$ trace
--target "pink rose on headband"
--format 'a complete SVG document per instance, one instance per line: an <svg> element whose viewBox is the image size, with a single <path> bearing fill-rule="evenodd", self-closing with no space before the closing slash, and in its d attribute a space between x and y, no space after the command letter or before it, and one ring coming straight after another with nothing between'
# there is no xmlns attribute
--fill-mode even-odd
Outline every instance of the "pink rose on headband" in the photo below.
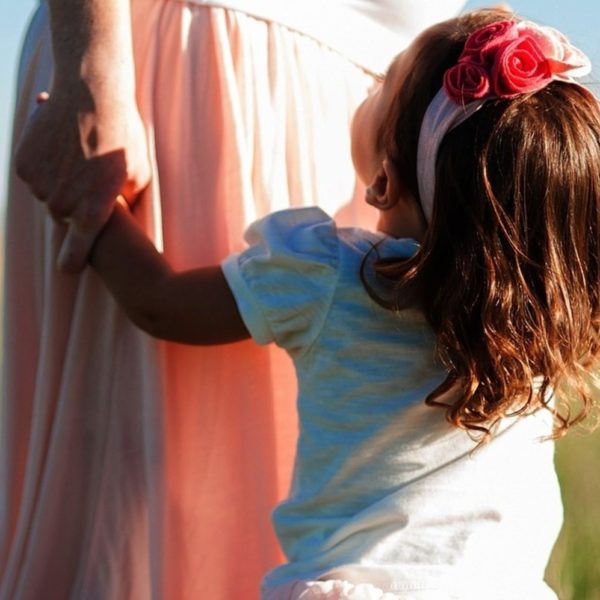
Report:
<svg viewBox="0 0 600 600"><path fill-rule="evenodd" d="M550 27L543 27L531 22L525 22L518 25L526 26L528 34L536 41L550 65L552 73L556 79L572 80L573 77L583 76L588 74L591 70L591 65L589 60L583 52L574 46L570 44L569 40L559 31Z"/></svg>
<svg viewBox="0 0 600 600"><path fill-rule="evenodd" d="M506 20L493 23L474 32L468 37L457 64L446 71L444 78L444 87L450 98L461 104L493 97L507 99L526 93L539 90L555 79L573 82L573 77L584 75L590 72L591 66L588 58L579 50L571 45L565 36L552 28L539 26L533 23Z"/></svg>

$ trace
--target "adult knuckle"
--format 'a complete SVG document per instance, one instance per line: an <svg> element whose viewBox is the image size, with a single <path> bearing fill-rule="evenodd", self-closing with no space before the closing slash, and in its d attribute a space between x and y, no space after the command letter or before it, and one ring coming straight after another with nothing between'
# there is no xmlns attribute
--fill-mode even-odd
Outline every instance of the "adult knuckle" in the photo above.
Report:
<svg viewBox="0 0 600 600"><path fill-rule="evenodd" d="M22 180L24 181L28 181L28 177L29 173L26 165L22 162L17 159L16 161L15 159L15 172L18 177Z"/></svg>
<svg viewBox="0 0 600 600"><path fill-rule="evenodd" d="M66 220L65 216L49 208L48 212L53 220L60 223L64 223L67 221Z"/></svg>
<svg viewBox="0 0 600 600"><path fill-rule="evenodd" d="M24 182L31 193L36 199L45 202L49 195L50 191L44 179L38 177L28 181L24 181Z"/></svg>
<svg viewBox="0 0 600 600"><path fill-rule="evenodd" d="M15 167L15 172L20 179L28 183L33 180L35 172L31 165L31 161L17 153L14 163Z"/></svg>
<svg viewBox="0 0 600 600"><path fill-rule="evenodd" d="M71 215L71 211L69 205L62 197L49 197L47 200L48 209L53 217L59 219L63 219Z"/></svg>
<svg viewBox="0 0 600 600"><path fill-rule="evenodd" d="M101 219L106 214L112 211L116 196L118 195L118 191L117 193L113 193L96 198L94 202L90 203L90 208L92 212L97 218Z"/></svg>
<svg viewBox="0 0 600 600"><path fill-rule="evenodd" d="M101 213L95 205L86 202L84 205L79 205L76 216L76 221L81 229L87 231L91 230L98 226L102 219Z"/></svg>
<svg viewBox="0 0 600 600"><path fill-rule="evenodd" d="M38 200L42 202L46 202L48 195L46 188L35 184L30 184L29 188L33 196Z"/></svg>

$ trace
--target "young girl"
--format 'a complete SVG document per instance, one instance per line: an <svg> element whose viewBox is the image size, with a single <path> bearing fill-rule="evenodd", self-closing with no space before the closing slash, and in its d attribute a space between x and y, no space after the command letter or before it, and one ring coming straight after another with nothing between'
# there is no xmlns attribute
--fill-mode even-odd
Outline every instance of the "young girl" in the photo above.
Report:
<svg viewBox="0 0 600 600"><path fill-rule="evenodd" d="M600 248L600 111L593 95L573 80L590 72L589 60L559 33L498 11L478 11L430 28L394 60L382 84L359 108L353 124L353 158L358 174L367 185L366 201L380 211L378 233L338 228L324 212L313 208L278 212L254 224L247 232L248 249L216 266L175 274L139 231L125 209L119 205L93 251L92 264L132 320L152 335L186 343L219 344L252 337L260 344L275 342L294 358L299 384L300 432L294 478L289 498L274 511L274 524L289 562L265 576L263 599L537 599L556 598L543 582L545 565L561 524L561 502L553 465L553 445L540 439L559 435L590 412L591 400L585 377L598 357ZM567 385L574 400L552 401L554 388Z"/></svg>

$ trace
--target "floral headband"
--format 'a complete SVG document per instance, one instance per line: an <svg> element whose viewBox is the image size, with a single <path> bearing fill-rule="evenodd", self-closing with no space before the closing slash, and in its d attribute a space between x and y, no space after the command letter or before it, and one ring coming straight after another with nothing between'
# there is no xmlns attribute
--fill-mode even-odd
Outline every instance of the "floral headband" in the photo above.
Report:
<svg viewBox="0 0 600 600"><path fill-rule="evenodd" d="M576 83L574 78L588 75L591 70L591 63L585 54L570 44L565 36L553 28L541 26L529 21L502 20L488 25L472 33L467 39L457 64L446 71L442 87L430 104L424 116L419 137L417 156L417 176L422 207L428 222L431 220L435 187L435 169L438 149L445 135L472 115L489 99L510 99L526 93L538 91L554 80Z"/></svg>

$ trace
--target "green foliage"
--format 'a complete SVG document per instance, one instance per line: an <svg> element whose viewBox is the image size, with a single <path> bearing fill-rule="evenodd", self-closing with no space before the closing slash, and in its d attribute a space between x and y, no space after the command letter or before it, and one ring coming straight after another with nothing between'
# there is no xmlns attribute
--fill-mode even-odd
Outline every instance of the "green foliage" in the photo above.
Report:
<svg viewBox="0 0 600 600"><path fill-rule="evenodd" d="M565 516L564 525L547 570L547 580L559 595L560 600L600 600L600 429L592 434L582 435L577 432L569 433L564 439L557 443L556 466L561 482Z"/></svg>

